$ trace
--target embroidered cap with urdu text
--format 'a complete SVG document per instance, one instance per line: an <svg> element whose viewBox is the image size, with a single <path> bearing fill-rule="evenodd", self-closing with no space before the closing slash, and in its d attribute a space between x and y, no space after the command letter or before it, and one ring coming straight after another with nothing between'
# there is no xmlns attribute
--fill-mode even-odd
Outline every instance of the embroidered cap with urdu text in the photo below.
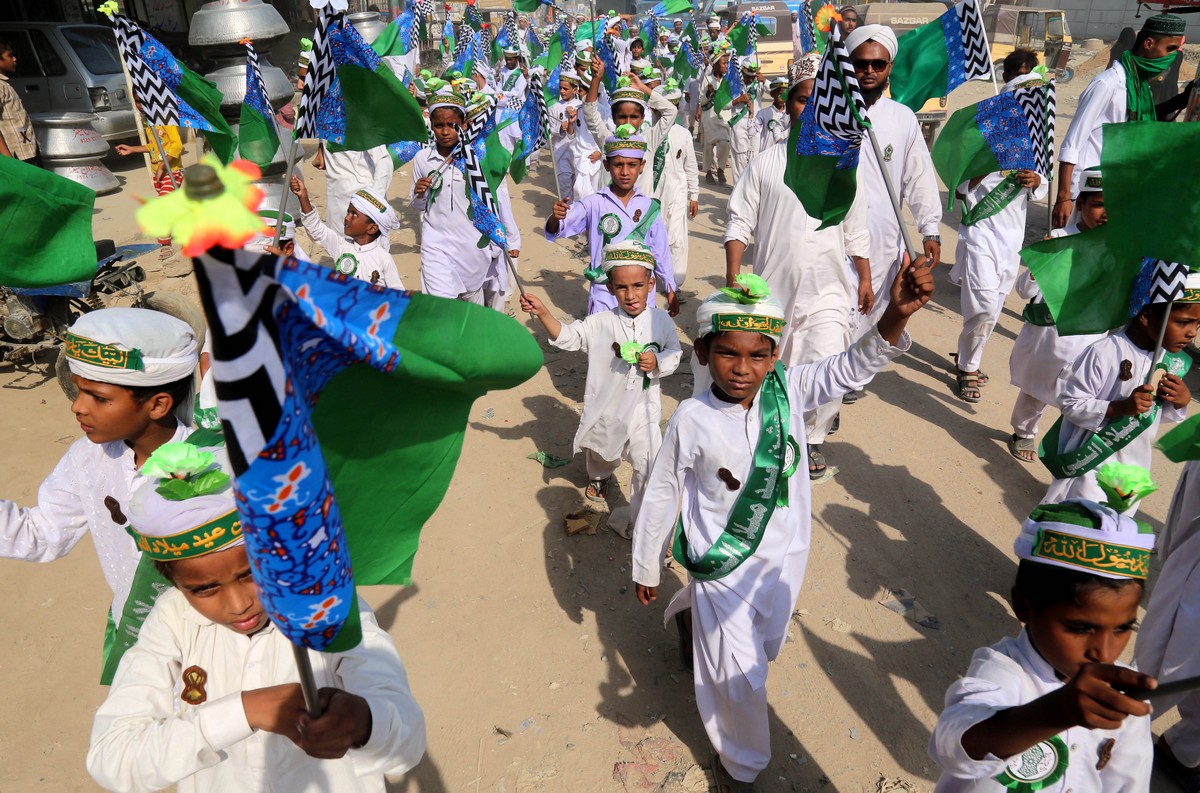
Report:
<svg viewBox="0 0 1200 793"><path fill-rule="evenodd" d="M647 151L647 144L645 140L636 134L635 128L628 124L622 124L617 127L613 135L606 140L604 146L604 154L606 159L618 156L640 159L644 159Z"/></svg>
<svg viewBox="0 0 1200 793"><path fill-rule="evenodd" d="M1155 542L1154 534L1148 527L1121 513L1156 488L1147 472L1139 467L1110 464L1099 469L1097 478L1106 494L1106 504L1085 500L1071 500L1059 503L1038 505L1022 524L1021 532L1013 545L1018 559L1072 570L1083 571L1107 578L1146 579L1150 558Z"/></svg>
<svg viewBox="0 0 1200 793"><path fill-rule="evenodd" d="M605 277L596 281L602 282L607 280L607 275L614 267L629 265L640 265L653 273L655 266L654 255L645 244L636 240L627 239L620 242L612 243L603 247L603 257L601 266Z"/></svg>
<svg viewBox="0 0 1200 793"><path fill-rule="evenodd" d="M1090 168L1083 171L1081 175L1079 190L1080 193L1089 192L1103 192L1103 182L1101 170L1098 168Z"/></svg>
<svg viewBox="0 0 1200 793"><path fill-rule="evenodd" d="M185 441L163 444L147 459L140 472L151 479L136 489L130 499L128 533L132 536L139 550L156 560L167 561L197 557L229 548L244 542L242 522L236 506L227 454L222 447L201 448Z"/></svg>
<svg viewBox="0 0 1200 793"><path fill-rule="evenodd" d="M783 310L777 299L773 297L767 284L760 276L744 273L736 277L737 288L726 287L705 299L698 308L697 317L701 337L716 332L741 331L757 332L768 336L778 343L786 323Z"/></svg>
<svg viewBox="0 0 1200 793"><path fill-rule="evenodd" d="M620 102L633 102L639 105L644 112L647 107L647 97L641 90L631 86L629 78L623 76L618 79L617 87L612 93L610 99L610 106L615 107Z"/></svg>

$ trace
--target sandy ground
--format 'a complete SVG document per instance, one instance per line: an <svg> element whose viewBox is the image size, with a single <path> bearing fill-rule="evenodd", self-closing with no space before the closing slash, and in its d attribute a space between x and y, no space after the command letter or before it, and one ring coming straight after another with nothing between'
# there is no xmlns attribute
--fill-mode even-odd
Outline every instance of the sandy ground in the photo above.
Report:
<svg viewBox="0 0 1200 793"><path fill-rule="evenodd" d="M363 593L396 641L428 720L429 754L393 791L705 791L712 753L696 713L691 678L679 664L675 631L663 629L661 607L641 608L630 591L628 541L607 530L567 537L562 518L582 505L583 462L547 470L525 456L538 450L567 457L582 404L585 357L546 349L546 368L518 390L488 395L475 404L459 470L443 505L426 528L411 588L369 588ZM1020 323L1020 300L1011 297L983 364L993 378L976 406L956 399L950 358L960 326L958 294L940 267L934 301L910 322L914 348L877 377L866 399L842 411L842 428L825 447L837 475L814 488L812 557L790 640L769 675L774 760L759 780L762 791L925 791L938 774L925 749L946 688L965 668L974 649L1019 629L1006 600L1016 567L1011 549L1020 521L1042 495L1049 478L1043 467L1015 462L1004 446L1015 389L1007 383L1007 360ZM95 683L109 597L87 538L68 557L48 566L0 561L0 602L7 604L6 640L0 648L0 790L93 791L83 764L93 713L106 691ZM0 431L9 461L0 496L31 505L41 480L80 433L56 384L38 368L0 370ZM535 232L552 205L550 168L545 165L513 193L524 236L521 275L564 315L581 315L586 304L580 251L573 242L551 245ZM701 186L680 339L693 335L695 307L723 278L722 234L728 189ZM149 194L144 169L128 163L117 170L125 189L97 201L96 236L135 241L133 196ZM1142 517L1160 528L1179 469L1159 457L1153 470L1163 489L1145 501ZM414 229L410 213L392 246L407 284L418 285ZM899 588L916 597L937 628L923 627L879 604ZM663 384L666 415L692 390L687 362ZM1093 66L1060 93L1060 138ZM190 280L151 273L151 286L195 295ZM976 84L954 94L952 109L992 93ZM411 178L406 168L393 182L391 195L401 211ZM943 223L944 259L954 259L956 216ZM1030 208L1030 239L1045 233L1045 206ZM666 576L661 605L679 585L678 574ZM309 179L318 205L323 201L322 178Z"/></svg>

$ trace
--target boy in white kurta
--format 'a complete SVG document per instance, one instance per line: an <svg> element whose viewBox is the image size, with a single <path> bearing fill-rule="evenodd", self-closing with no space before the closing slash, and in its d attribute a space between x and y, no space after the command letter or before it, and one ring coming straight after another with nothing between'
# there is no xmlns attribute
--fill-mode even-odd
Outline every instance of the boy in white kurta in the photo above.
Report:
<svg viewBox="0 0 1200 793"><path fill-rule="evenodd" d="M785 106L785 100L789 87L789 79L781 77L773 79L770 84L770 95L773 103L757 112L756 121L760 137L758 151L764 151L774 144L786 141L790 128L790 119ZM815 76L815 68L813 74L798 78L807 79Z"/></svg>
<svg viewBox="0 0 1200 793"><path fill-rule="evenodd" d="M1134 656L1138 669L1165 682L1200 675L1200 655L1196 651L1196 638L1200 633L1200 460L1192 460L1184 466L1158 545L1162 567L1138 633ZM1155 747L1155 762L1187 789L1195 789L1200 781L1200 692L1192 691L1160 699L1155 702L1155 715L1164 715L1177 706L1180 720L1165 731Z"/></svg>
<svg viewBox="0 0 1200 793"><path fill-rule="evenodd" d="M136 644L124 655L107 698L96 713L87 760L88 773L107 791L159 790L175 784L180 793L266 793L270 791L325 793L384 793L386 773L403 773L421 760L425 746L424 718L409 689L406 674L392 641L376 622L370 608L360 602L362 642L344 653L307 651L322 705L322 715L314 720L305 711L292 643L269 620L260 602L250 568L223 449L199 449L189 444L166 444L149 460L165 467L182 446L206 475L225 475L225 484L209 483L200 494L170 502L157 492L163 479L152 478L141 485L130 503L130 533L172 587L160 596L143 625ZM195 482L196 469L173 471L173 486Z"/></svg>
<svg viewBox="0 0 1200 793"><path fill-rule="evenodd" d="M968 672L946 692L945 707L930 738L929 754L943 770L935 793L1005 793L1010 790L1051 792L1132 793L1149 790L1152 761L1149 704L1120 692L1155 686L1152 677L1117 663L1136 623L1155 537L1113 508L1086 500L1038 506L1024 523L1014 549L1020 561L1012 593L1014 611L1024 626L1019 634L975 651Z"/></svg>
<svg viewBox="0 0 1200 793"><path fill-rule="evenodd" d="M694 661L696 702L710 740L719 757L714 767L718 782L733 790L746 790L771 759L766 690L767 665L780 652L804 576L809 550L811 512L809 479L791 476L805 446L793 436L805 411L863 385L911 343L904 331L908 317L929 299L933 281L928 269L908 268L894 283L892 306L879 325L845 353L788 370L776 363L777 346L784 326L784 312L759 277L740 275L737 289L723 290L702 302L698 314L700 333L694 351L709 367L714 384L709 391L681 403L672 417L651 474L633 537L633 576L639 601L648 606L656 597L662 569L664 542L675 532L674 558L689 572L689 581L666 607L667 618L690 609L690 620L677 618L686 654L689 647Z"/></svg>
<svg viewBox="0 0 1200 793"><path fill-rule="evenodd" d="M1186 265L1145 259L1130 299L1130 321L1124 329L1092 344L1060 375L1057 403L1062 415L1043 441L1040 458L1054 477L1042 502L1055 502L1071 498L1101 499L1102 493L1096 481L1096 467L1106 462L1130 464L1150 469L1154 437L1161 422L1174 423L1184 419L1192 396L1183 379L1191 363L1184 350L1197 333L1200 322L1200 272L1188 275ZM1158 333L1166 321L1161 360L1154 362ZM1149 376L1156 367L1165 370L1156 386Z"/></svg>
<svg viewBox="0 0 1200 793"><path fill-rule="evenodd" d="M85 436L75 441L39 488L36 507L21 507L9 500L0 500L0 557L30 562L50 562L65 556L89 533L105 579L113 594L104 641L105 662L111 655L136 575L140 554L125 532L130 495L144 479L138 471L148 456L163 443L184 440L191 432L194 376L198 361L197 337L187 323L163 313L145 309L114 307L85 313L70 327L63 350L79 393L70 406Z"/></svg>
<svg viewBox="0 0 1200 793"><path fill-rule="evenodd" d="M730 104L718 111L714 107L713 96L724 80L730 61L730 49L726 41L714 46L709 66L701 73L699 85L699 107L698 112L701 129L702 166L706 173L706 183L711 184L727 184L724 167L730 164L730 122L734 109ZM716 178L714 178L714 165L716 169Z"/></svg>
<svg viewBox="0 0 1200 793"><path fill-rule="evenodd" d="M362 186L351 196L345 215L341 234L323 223L311 202L304 182L298 176L291 179L291 191L298 196L302 213L300 222L312 240L334 259L334 268L344 275L352 276L376 285L399 290L404 288L390 250L389 232L399 228L399 219L383 194L369 186Z"/></svg>
<svg viewBox="0 0 1200 793"><path fill-rule="evenodd" d="M758 150L760 131L757 119L758 101L762 87L759 77L757 64L748 61L741 65L741 76L745 91L741 97L735 97L729 107L734 111L730 119L731 178L734 186L747 166L751 158Z"/></svg>
<svg viewBox="0 0 1200 793"><path fill-rule="evenodd" d="M978 402L981 397L980 389L986 382L980 370L985 347L1003 310L1004 303L1015 282L1020 263L1019 252L1024 245L1028 202L1044 198L1048 193L1048 175L1022 169L1011 175L992 173L958 186L963 199L963 222L959 228L959 239L951 279L960 282L962 326L957 345L957 385L959 397L968 402ZM1002 208L989 216L973 218L971 213L994 192L1012 196ZM1009 92L1021 85L1043 79L1037 74L1015 75L1008 71L1011 56L1006 61L1004 92ZM1015 179L1015 195L1005 192Z"/></svg>
<svg viewBox="0 0 1200 793"><path fill-rule="evenodd" d="M698 214L698 167L692 137L682 125L674 124L667 137L653 155L651 161L654 172L655 195L662 204L662 210L676 285L681 286L687 274L689 252L688 221ZM668 80L664 86L664 98L677 106L683 95L673 80Z"/></svg>
<svg viewBox="0 0 1200 793"><path fill-rule="evenodd" d="M605 283L618 303L614 308L563 326L538 298L528 294L522 298L522 309L538 316L548 331L552 345L562 350L583 350L589 356L583 414L574 442L574 453L584 452L589 481L585 496L591 500L604 502L610 478L623 458L633 467L630 496L631 521L636 520L649 469L661 442L661 379L677 369L682 355L674 323L667 313L654 307L654 258L649 248L633 240L606 246L603 263Z"/></svg>
<svg viewBox="0 0 1200 793"><path fill-rule="evenodd" d="M1010 382L1020 389L1010 419L1012 431L1008 446L1011 454L1023 462L1031 463L1036 461L1038 424L1047 406L1056 403L1058 379L1064 368L1073 363L1084 350L1107 334L1085 334L1060 336L1039 289L1031 273L1027 270L1017 278L1016 290L1020 297L1029 301L1023 313L1025 321L1010 354ZM1104 206L1101 174L1097 168L1084 172L1078 202L1078 222L1061 229L1054 229L1049 234L1053 238L1075 234L1105 223L1107 218Z"/></svg>
<svg viewBox="0 0 1200 793"><path fill-rule="evenodd" d="M490 302L485 286L490 276L498 272L496 264L504 252L490 239L480 248L482 233L471 215L471 192L467 183L461 154L458 150L461 126L466 122L466 107L462 97L450 92L439 92L430 104L430 124L435 140L435 146L422 149L413 160L413 186L410 195L410 205L421 213L421 289L427 294L486 305ZM497 212L505 233L509 256L516 259L520 248L520 233L513 215L506 183L502 180L493 195Z"/></svg>

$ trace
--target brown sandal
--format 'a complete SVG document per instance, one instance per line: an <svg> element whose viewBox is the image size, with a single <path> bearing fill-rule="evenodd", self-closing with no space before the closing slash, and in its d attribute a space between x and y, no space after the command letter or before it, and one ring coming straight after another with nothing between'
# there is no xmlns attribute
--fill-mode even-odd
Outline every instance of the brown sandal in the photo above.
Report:
<svg viewBox="0 0 1200 793"><path fill-rule="evenodd" d="M981 395L978 372L964 372L960 370L957 373L957 388L959 398L968 403L976 403L980 401Z"/></svg>

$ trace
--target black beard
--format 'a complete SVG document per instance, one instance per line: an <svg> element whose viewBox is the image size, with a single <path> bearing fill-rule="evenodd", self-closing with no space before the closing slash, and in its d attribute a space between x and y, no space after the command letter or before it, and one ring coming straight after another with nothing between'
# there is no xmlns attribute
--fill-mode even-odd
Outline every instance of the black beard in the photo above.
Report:
<svg viewBox="0 0 1200 793"><path fill-rule="evenodd" d="M868 107L872 106L882 95L887 85L886 81L876 89L870 90L863 89L861 92L865 103Z"/></svg>

